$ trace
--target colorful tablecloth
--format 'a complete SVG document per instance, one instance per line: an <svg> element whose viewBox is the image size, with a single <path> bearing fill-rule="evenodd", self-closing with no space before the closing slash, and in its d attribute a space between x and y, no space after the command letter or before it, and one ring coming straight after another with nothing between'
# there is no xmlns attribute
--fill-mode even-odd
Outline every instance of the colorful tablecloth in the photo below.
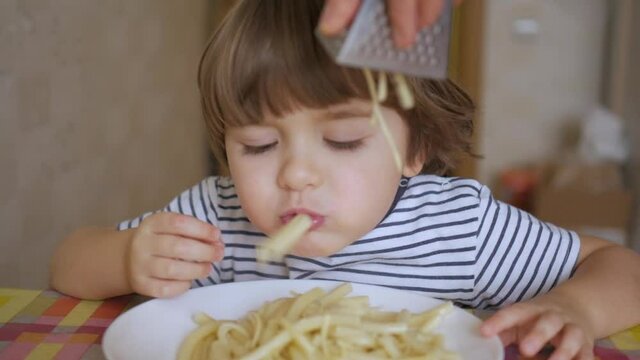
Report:
<svg viewBox="0 0 640 360"><path fill-rule="evenodd" d="M104 359L101 347L102 336L106 329L117 316L131 307L147 300L137 296L125 296L102 301L85 301L65 296L53 291L45 291L10 289L0 289L0 360L35 359ZM640 360L640 325L605 339L598 341L594 350L599 360ZM514 346L505 349L505 360L520 359ZM543 354L536 359L544 359Z"/></svg>

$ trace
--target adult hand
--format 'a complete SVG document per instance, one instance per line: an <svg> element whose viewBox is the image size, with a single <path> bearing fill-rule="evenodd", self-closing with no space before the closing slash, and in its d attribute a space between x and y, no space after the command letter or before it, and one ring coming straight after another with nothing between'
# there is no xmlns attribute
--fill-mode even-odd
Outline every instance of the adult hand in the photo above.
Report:
<svg viewBox="0 0 640 360"><path fill-rule="evenodd" d="M188 290L192 280L207 276L211 269L211 262L222 260L224 247L219 238L220 232L216 227L190 216L166 212L153 214L144 219L136 231L131 241L128 254L128 278L131 288L139 294L155 297L170 297L178 295Z"/></svg>
<svg viewBox="0 0 640 360"><path fill-rule="evenodd" d="M438 19L444 7L444 0L386 0L386 4L392 32L393 40L397 47L402 48L410 47L415 41L416 34L423 28L432 24ZM334 36L346 30L354 18L361 3L361 0L326 0L319 22L319 30L324 34L328 36ZM462 0L455 0L456 4Z"/></svg>
<svg viewBox="0 0 640 360"><path fill-rule="evenodd" d="M587 323L586 317L581 315L577 309L556 297L547 294L529 301L514 304L499 311L483 323L480 329L481 333L486 336L499 335L505 346L517 342L520 353L528 357L532 357L540 351L547 343L551 343L555 348L549 360L593 360L594 336Z"/></svg>

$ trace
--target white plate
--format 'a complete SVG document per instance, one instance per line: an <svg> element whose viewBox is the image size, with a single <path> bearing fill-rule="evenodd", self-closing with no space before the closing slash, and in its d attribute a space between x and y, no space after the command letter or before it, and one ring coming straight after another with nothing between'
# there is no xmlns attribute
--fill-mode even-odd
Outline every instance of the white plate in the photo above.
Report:
<svg viewBox="0 0 640 360"><path fill-rule="evenodd" d="M136 307L119 316L107 330L103 339L103 350L108 360L175 359L180 343L188 333L196 327L191 318L194 313L205 312L218 319L235 319L243 317L248 311L258 308L266 301L291 295L291 291L303 292L316 287L331 289L337 286L338 282L310 280L264 280L262 281L240 282L217 285L191 290L176 298L151 300ZM478 331L480 320L462 309L455 308L453 312L447 315L438 329L445 337L446 347L461 354L463 359L486 360L503 360L503 348L498 338L483 338ZM353 284L353 295L369 295L371 305L392 311L408 310L414 312L422 311L438 305L441 301L412 292L371 285Z"/></svg>

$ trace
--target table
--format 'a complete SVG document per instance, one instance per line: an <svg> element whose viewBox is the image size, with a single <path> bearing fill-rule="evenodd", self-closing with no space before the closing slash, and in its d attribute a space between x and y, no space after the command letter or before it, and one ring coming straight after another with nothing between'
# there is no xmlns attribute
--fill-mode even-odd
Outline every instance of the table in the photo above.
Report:
<svg viewBox="0 0 640 360"><path fill-rule="evenodd" d="M103 301L85 301L63 295L54 291L11 289L0 289L0 360L35 359L105 359L100 346L103 333L117 316L132 307L147 300L142 297L133 295L114 298ZM598 341L594 350L599 360L640 360L640 325ZM515 360L520 359L514 346L505 349L505 360ZM544 359L543 355L535 359Z"/></svg>

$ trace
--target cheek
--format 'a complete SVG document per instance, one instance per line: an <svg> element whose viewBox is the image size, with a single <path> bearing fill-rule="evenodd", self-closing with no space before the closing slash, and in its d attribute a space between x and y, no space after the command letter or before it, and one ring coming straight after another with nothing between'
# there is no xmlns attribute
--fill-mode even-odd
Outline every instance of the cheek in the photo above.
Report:
<svg viewBox="0 0 640 360"><path fill-rule="evenodd" d="M374 167L369 171L363 171L353 170L353 175L341 177L341 185L339 193L335 198L340 200L336 205L340 206L341 220L345 225L350 223L350 226L356 226L361 235L373 229L382 219L389 209L397 190L400 179L400 176L393 171L381 172L379 168Z"/></svg>
<svg viewBox="0 0 640 360"><path fill-rule="evenodd" d="M228 155L230 175L234 182L239 202L250 221L260 230L264 232L269 232L270 218L267 214L272 209L276 199L272 198L273 190L272 181L272 177L265 175L264 171L269 171L265 162L255 161L251 159L243 159L243 156L234 157Z"/></svg>

